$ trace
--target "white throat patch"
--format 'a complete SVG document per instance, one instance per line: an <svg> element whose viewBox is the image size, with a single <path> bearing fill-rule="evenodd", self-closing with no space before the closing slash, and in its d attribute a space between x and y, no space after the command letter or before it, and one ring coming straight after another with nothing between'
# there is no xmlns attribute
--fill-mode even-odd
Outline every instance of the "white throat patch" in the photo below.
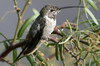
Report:
<svg viewBox="0 0 100 66"><path fill-rule="evenodd" d="M56 18L55 20L48 17L49 16L44 16L44 17L46 20L46 22L43 33L43 37L47 37L45 38L49 37L49 35L53 32L56 25Z"/></svg>
<svg viewBox="0 0 100 66"><path fill-rule="evenodd" d="M51 22L55 22L56 20L57 19L50 18L46 15L45 17L44 15L44 18Z"/></svg>

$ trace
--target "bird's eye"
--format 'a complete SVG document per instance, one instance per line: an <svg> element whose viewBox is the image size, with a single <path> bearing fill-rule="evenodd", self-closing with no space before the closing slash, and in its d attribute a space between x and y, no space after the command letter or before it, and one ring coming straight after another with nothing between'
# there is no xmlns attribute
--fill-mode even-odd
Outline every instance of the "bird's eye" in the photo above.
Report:
<svg viewBox="0 0 100 66"><path fill-rule="evenodd" d="M55 10L50 10L52 12Z"/></svg>

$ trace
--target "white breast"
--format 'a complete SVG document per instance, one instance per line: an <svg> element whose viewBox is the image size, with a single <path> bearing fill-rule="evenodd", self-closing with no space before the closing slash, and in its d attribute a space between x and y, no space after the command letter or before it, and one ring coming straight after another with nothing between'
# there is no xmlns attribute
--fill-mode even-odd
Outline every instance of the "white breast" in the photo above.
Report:
<svg viewBox="0 0 100 66"><path fill-rule="evenodd" d="M43 37L47 38L54 30L54 29L56 25L56 18L55 20L50 18L48 18L48 16L43 17L47 20L46 21L45 27L43 33Z"/></svg>

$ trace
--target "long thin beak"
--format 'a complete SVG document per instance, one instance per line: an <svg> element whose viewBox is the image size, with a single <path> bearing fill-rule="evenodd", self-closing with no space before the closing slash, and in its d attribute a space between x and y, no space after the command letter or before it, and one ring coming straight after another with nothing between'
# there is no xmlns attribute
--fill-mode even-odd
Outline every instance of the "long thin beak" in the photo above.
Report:
<svg viewBox="0 0 100 66"><path fill-rule="evenodd" d="M73 8L84 8L84 6L67 6L65 7L61 7L60 10L62 9Z"/></svg>

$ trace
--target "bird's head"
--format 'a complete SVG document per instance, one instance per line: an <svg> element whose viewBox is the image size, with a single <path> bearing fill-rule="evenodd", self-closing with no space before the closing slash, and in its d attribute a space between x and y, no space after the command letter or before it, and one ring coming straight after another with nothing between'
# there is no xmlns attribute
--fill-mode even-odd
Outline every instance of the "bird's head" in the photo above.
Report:
<svg viewBox="0 0 100 66"><path fill-rule="evenodd" d="M50 18L55 18L58 13L60 12L60 8L59 8L56 6L51 5L47 5L45 6L41 9L40 14L41 16L45 16L45 15L49 17Z"/></svg>
<svg viewBox="0 0 100 66"><path fill-rule="evenodd" d="M72 6L60 7L60 8L56 6L52 5L46 5L41 9L40 14L42 17L46 15L47 16L50 18L54 18L55 20L55 18L60 11L60 10L64 9L73 8L84 8L84 6Z"/></svg>

